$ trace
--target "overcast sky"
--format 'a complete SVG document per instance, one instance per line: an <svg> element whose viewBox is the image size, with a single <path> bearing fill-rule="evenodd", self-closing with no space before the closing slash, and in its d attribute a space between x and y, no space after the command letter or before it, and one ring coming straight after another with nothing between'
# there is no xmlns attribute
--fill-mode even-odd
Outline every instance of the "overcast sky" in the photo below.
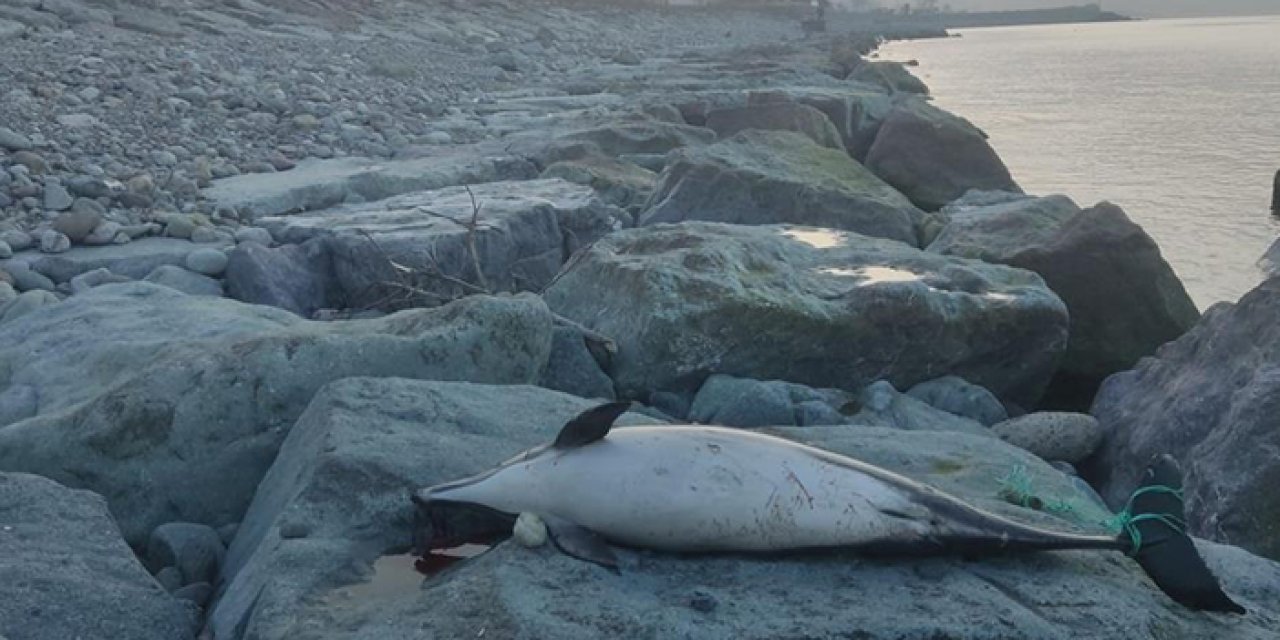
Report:
<svg viewBox="0 0 1280 640"><path fill-rule="evenodd" d="M1219 15L1280 14L1280 0L1102 0L1102 6L1107 9L1138 16ZM957 9L1009 9L1047 7L1085 3L1089 0L940 0L939 4L950 4ZM895 4L888 0L881 4Z"/></svg>

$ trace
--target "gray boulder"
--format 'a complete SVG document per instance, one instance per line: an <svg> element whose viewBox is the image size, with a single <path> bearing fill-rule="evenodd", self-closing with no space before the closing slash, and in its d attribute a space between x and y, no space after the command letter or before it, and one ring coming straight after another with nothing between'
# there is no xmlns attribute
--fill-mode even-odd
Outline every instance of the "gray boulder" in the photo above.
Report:
<svg viewBox="0 0 1280 640"><path fill-rule="evenodd" d="M1211 308L1190 332L1139 362L1136 369L1111 376L1101 387L1092 410L1107 433L1105 443L1088 470L1110 503L1119 504L1147 461L1156 454L1171 453L1181 462L1186 473L1185 496L1190 531L1202 536L1232 543L1271 558L1280 558L1280 501L1276 494L1280 460L1274 453L1280 445L1280 322L1280 278L1272 278L1244 296L1236 305L1222 303Z"/></svg>
<svg viewBox="0 0 1280 640"><path fill-rule="evenodd" d="M186 257L185 266L190 270L207 276L216 277L222 275L226 268L228 260L226 253L217 249L203 248L192 252Z"/></svg>
<svg viewBox="0 0 1280 640"><path fill-rule="evenodd" d="M1127 217L1122 209L1106 202L1081 212L1065 197L1055 196L951 212L951 221L928 251L980 259L1035 271L1066 304L1070 314L1071 328L1067 351L1044 403L1047 407L1074 410L1087 410L1099 385L1107 376L1134 366L1140 358L1151 355L1161 345L1182 335L1196 322L1199 312L1153 239Z"/></svg>
<svg viewBox="0 0 1280 640"><path fill-rule="evenodd" d="M21 473L0 473L0 564L0 636L16 640L65 640L69 638L127 638L139 640L181 640L194 638L195 615L184 603L169 596L142 566L125 543L102 498L87 491L71 490L45 478Z"/></svg>
<svg viewBox="0 0 1280 640"><path fill-rule="evenodd" d="M709 377L699 389L687 414L689 420L696 423L743 427L827 425L848 423L850 418L840 413L841 409L852 406L856 412L857 404L848 393L837 390L818 390L802 385L780 381L760 381L717 374Z"/></svg>
<svg viewBox="0 0 1280 640"><path fill-rule="evenodd" d="M429 579L415 572L408 551L412 518L408 489L481 472L528 446L548 442L564 422L591 403L539 389L355 378L334 383L321 392L295 428L259 492L225 565L230 579L213 610L208 629L218 638L436 638L484 636L547 638L652 637L751 638L860 636L870 638L937 637L990 640L996 637L1146 639L1213 636L1225 623L1219 618L1187 612L1151 586L1135 564L1107 551L1022 554L973 562L951 557L928 559L865 559L845 554L800 557L678 556L618 549L622 575L569 558L547 546L531 550L509 543ZM1006 517L1054 529L1099 532L1108 513L1076 488L1070 479L1028 453L992 439L965 435L840 426L769 429L771 433L848 455L931 484ZM1266 639L1280 619L1280 566L1232 548L1206 544L1200 548L1232 594L1252 610L1249 616L1229 621L1234 637ZM1004 477L1016 472L1054 512L1036 511L1011 504ZM884 615L900 607L909 593L913 616ZM626 415L623 425L646 422ZM990 615L1002 621L993 631Z"/></svg>
<svg viewBox="0 0 1280 640"><path fill-rule="evenodd" d="M1003 440L1033 453L1047 461L1061 461L1076 465L1091 457L1103 441L1104 433L1097 419L1087 414L1063 412L1036 412L1002 422L992 427L992 431Z"/></svg>
<svg viewBox="0 0 1280 640"><path fill-rule="evenodd" d="M856 405L859 409L850 421L857 424L913 431L942 431L966 433L979 436L994 437L993 433L982 424L974 420L941 410L910 395L901 393L886 381L879 381L865 387L856 397Z"/></svg>
<svg viewBox="0 0 1280 640"><path fill-rule="evenodd" d="M529 386L496 386L389 379L352 378L332 383L318 393L293 430L256 494L224 565L225 584L208 623L218 640L291 638L315 619L298 607L304 600L368 578L375 560L385 552L404 553L412 537L413 508L408 498L410 490L472 474L527 448L553 440L565 421L596 403L567 395ZM631 413L620 420L620 424L651 424L656 420ZM406 582L405 591L415 591L415 582Z"/></svg>
<svg viewBox="0 0 1280 640"><path fill-rule="evenodd" d="M1020 191L1004 164L989 144L984 133L966 120L919 100L907 100L898 103L884 121L866 157L866 168L905 195L918 206L926 210L935 211L972 189Z"/></svg>
<svg viewBox="0 0 1280 640"><path fill-rule="evenodd" d="M933 252L993 262L1002 262L1029 246L1039 245L1054 237L1066 222L1082 210L1068 197L1061 195L1038 197L1002 191L970 191L963 197L949 204L940 211L947 219L946 225L927 249Z"/></svg>
<svg viewBox="0 0 1280 640"><path fill-rule="evenodd" d="M693 391L714 373L856 391L883 377L902 389L947 374L959 375L993 391L999 397L1030 405L1039 397L1066 343L1066 309L1033 273L974 261L940 257L894 242L845 232L799 227L688 223L647 227L610 234L582 253L544 294L549 305L560 314L618 341L612 374L622 397L647 397L652 390Z"/></svg>
<svg viewBox="0 0 1280 640"><path fill-rule="evenodd" d="M907 394L940 410L976 421L987 427L1009 419L1008 411L990 391L956 376L946 376L918 384L908 390Z"/></svg>
<svg viewBox="0 0 1280 640"><path fill-rule="evenodd" d="M796 102L779 102L754 103L744 107L721 108L710 111L707 115L706 126L716 132L718 138L725 139L747 129L786 131L802 134L821 146L844 151L845 147L841 133L823 112L813 107Z"/></svg>
<svg viewBox="0 0 1280 640"><path fill-rule="evenodd" d="M881 87L891 93L904 93L924 95L929 95L929 90L926 84L914 75L902 64L898 62L881 60L863 60L850 75L848 79Z"/></svg>
<svg viewBox="0 0 1280 640"><path fill-rule="evenodd" d="M629 223L628 214L600 200L590 188L555 179L482 184L466 189L458 187L408 194L366 205L353 205L307 214L258 220L280 241L294 243L322 238L332 261L332 272L342 297L351 307L391 309L438 304L480 291L498 292L542 289L574 250Z"/></svg>
<svg viewBox="0 0 1280 640"><path fill-rule="evenodd" d="M617 122L593 128L579 130L559 137L560 143L573 142L587 144L612 157L639 154L665 154L678 148L702 146L714 141L715 133L705 128L652 120L642 120L633 122Z"/></svg>
<svg viewBox="0 0 1280 640"><path fill-rule="evenodd" d="M747 105L762 105L780 102L794 102L812 107L824 113L833 124L841 136L844 146L853 157L860 161L864 160L884 120L893 109L893 100L887 93L875 87L859 84L846 84L835 87L786 87L778 89L753 91L747 94Z"/></svg>
<svg viewBox="0 0 1280 640"><path fill-rule="evenodd" d="M670 162L638 223L642 225L699 220L739 224L769 224L786 223L845 230L919 246L919 230L927 217L904 197L839 150L822 147L800 134L788 132L748 130L711 146L686 150Z"/></svg>
<svg viewBox="0 0 1280 640"><path fill-rule="evenodd" d="M343 307L342 295L333 272L332 257L323 239L315 239L301 243L269 248L255 242L242 243L228 253L228 261L224 275L227 295L247 303L273 306L291 311L308 319L319 309Z"/></svg>
<svg viewBox="0 0 1280 640"><path fill-rule="evenodd" d="M38 314L0 325L0 391L18 383L34 387L40 400L38 415L0 428L0 471L28 471L97 492L106 497L128 540L140 544L154 528L167 522L192 522L217 527L240 520L254 490L292 424L316 390L331 380L360 375L514 383L533 383L546 365L552 330L552 317L540 300L528 295L509 298L473 297L438 309L410 311L373 320L319 323L301 320L288 312L221 299L187 296L145 282L98 287Z"/></svg>
<svg viewBox="0 0 1280 640"><path fill-rule="evenodd" d="M650 197L657 183L657 173L632 163L601 155L591 154L579 158L563 160L552 164L539 176L543 179L558 178L572 183L591 187L607 203L626 209L640 206Z"/></svg>

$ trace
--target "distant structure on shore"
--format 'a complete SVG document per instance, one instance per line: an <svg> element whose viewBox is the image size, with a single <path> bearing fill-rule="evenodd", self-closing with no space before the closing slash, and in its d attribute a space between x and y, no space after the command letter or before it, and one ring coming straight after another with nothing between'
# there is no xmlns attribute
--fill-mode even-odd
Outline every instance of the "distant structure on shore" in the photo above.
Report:
<svg viewBox="0 0 1280 640"><path fill-rule="evenodd" d="M1273 183L1273 190L1271 208L1273 212L1280 214L1280 171L1277 171Z"/></svg>
<svg viewBox="0 0 1280 640"><path fill-rule="evenodd" d="M843 12L869 17L879 23L921 28L963 28L1044 24L1125 21L1130 17L1102 9L1099 3L1038 9L1000 11L955 11L943 0L916 0L909 2L894 0L829 0L832 7ZM673 6L688 6L754 8L765 10L795 10L798 14L809 9L812 0L652 0L650 4Z"/></svg>

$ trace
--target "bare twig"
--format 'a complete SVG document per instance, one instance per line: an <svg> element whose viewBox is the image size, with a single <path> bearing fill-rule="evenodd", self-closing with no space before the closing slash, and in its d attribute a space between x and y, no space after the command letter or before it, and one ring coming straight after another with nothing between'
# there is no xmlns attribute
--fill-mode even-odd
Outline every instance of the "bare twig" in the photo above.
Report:
<svg viewBox="0 0 1280 640"><path fill-rule="evenodd" d="M472 214L470 223L466 225L467 231L466 241L470 252L478 283L485 292L492 292L482 271L475 240L476 232L478 226L481 207L469 186L463 184L463 188L470 198L472 209Z"/></svg>
<svg viewBox="0 0 1280 640"><path fill-rule="evenodd" d="M579 332L587 341L598 345L611 355L616 355L619 350L615 341L607 336L589 328L573 320L552 312L555 323L572 329Z"/></svg>

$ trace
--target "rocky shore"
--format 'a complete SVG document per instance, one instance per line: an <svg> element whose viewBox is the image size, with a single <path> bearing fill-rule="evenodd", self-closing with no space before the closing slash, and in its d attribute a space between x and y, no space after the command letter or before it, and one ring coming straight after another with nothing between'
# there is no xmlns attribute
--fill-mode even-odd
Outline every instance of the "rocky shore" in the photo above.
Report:
<svg viewBox="0 0 1280 640"><path fill-rule="evenodd" d="M978 127L931 104L926 86L901 66L867 57L878 35L854 21L807 39L790 17L734 10L605 8L515 1L371 3L341 0L144 2L0 0L0 438L0 639L535 638L1272 638L1280 620L1280 507L1271 490L1280 471L1278 280L1200 316L1153 240L1114 203L1083 206L1062 195L1025 195ZM430 578L413 570L411 489L472 474L552 437L574 413L613 398L635 402L623 425L695 422L766 431L861 459L931 484L1005 517L1066 531L1105 532L1152 454L1173 453L1187 472L1188 526L1208 564L1248 616L1195 613L1168 600L1129 559L1098 552L1056 552L994 559L704 558L621 551L622 575L509 541Z"/></svg>

